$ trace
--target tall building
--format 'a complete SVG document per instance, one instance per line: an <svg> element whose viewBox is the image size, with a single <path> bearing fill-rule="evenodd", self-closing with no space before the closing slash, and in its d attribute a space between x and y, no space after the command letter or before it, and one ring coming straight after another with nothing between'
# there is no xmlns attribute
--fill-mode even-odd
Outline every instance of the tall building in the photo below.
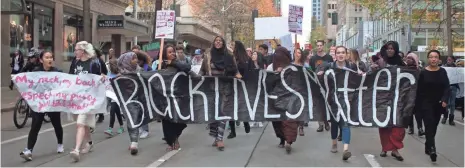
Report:
<svg viewBox="0 0 465 168"><path fill-rule="evenodd" d="M325 9L325 5L324 5L326 1L324 0L312 0L312 17L315 17L316 21L321 25L324 25L325 23L325 14L326 16Z"/></svg>
<svg viewBox="0 0 465 168"><path fill-rule="evenodd" d="M327 0L326 3L325 8L326 13L325 17L326 21L326 31L327 37L326 37L331 44L332 45L336 44L335 43L337 33L338 17L338 12L337 10L338 6L337 1L339 0Z"/></svg>
<svg viewBox="0 0 465 168"><path fill-rule="evenodd" d="M278 12L280 16L282 15L281 6L281 0L273 0L273 5L274 7Z"/></svg>

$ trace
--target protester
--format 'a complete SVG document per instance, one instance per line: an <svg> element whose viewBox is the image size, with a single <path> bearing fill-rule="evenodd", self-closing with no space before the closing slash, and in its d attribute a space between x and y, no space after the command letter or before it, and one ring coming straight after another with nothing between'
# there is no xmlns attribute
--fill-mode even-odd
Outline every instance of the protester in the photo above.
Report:
<svg viewBox="0 0 465 168"><path fill-rule="evenodd" d="M187 57L184 51L184 46L180 45L176 46L176 56L178 61L182 61L186 63L188 65L192 65L192 62L190 57Z"/></svg>
<svg viewBox="0 0 465 168"><path fill-rule="evenodd" d="M111 100L110 105L110 118L109 127L104 133L110 136L113 136L113 128L115 121L115 115L120 125L120 126L118 130L117 129L117 134L121 134L124 132L124 128L123 125L124 125L123 121L122 116L119 105L113 100ZM117 64L117 60L112 57L109 62L109 69L108 78L111 79L115 78L119 72Z"/></svg>
<svg viewBox="0 0 465 168"><path fill-rule="evenodd" d="M142 68L140 69L143 71L152 71L151 65L150 65L152 61L151 60L150 56L145 52L141 51L139 47L138 49L138 46L134 46L136 47L133 47L133 51L136 55L138 60L138 66ZM149 135L149 125L147 124L145 124L141 126L139 131L140 135L139 134L140 139L144 139L148 137Z"/></svg>
<svg viewBox="0 0 465 168"><path fill-rule="evenodd" d="M435 137L437 129L441 116L447 109L446 109L449 98L450 89L449 80L446 70L438 65L440 56L440 52L436 50L432 50L427 53L429 65L422 70L420 74L418 82L417 99L416 101L425 122L425 132L426 136L425 149L425 153L430 156L431 162L436 162L437 157L435 141Z"/></svg>
<svg viewBox="0 0 465 168"><path fill-rule="evenodd" d="M292 64L296 66L305 67L303 68L307 68L310 66L307 63L306 59L307 58L302 55L303 51L300 49L295 49L294 52L294 60ZM304 136L305 134L304 132L304 128L303 128L305 124L308 124L308 122L301 122L299 126L299 134L300 136Z"/></svg>
<svg viewBox="0 0 465 168"><path fill-rule="evenodd" d="M252 53L251 60L250 62L249 60L249 67L253 67L250 69L263 69L265 65L264 60L259 58L263 58L263 55L259 52L255 51ZM249 122L250 127L255 127L255 126L259 127L263 127L263 122Z"/></svg>
<svg viewBox="0 0 465 168"><path fill-rule="evenodd" d="M331 62L333 62L333 58L331 56L324 52L324 41L320 41L317 41L317 51L316 55L312 56L309 63L312 68L312 71L317 72L324 68L325 65ZM329 121L318 121L319 125L317 132L322 132L323 130L323 125L325 130L328 131L330 130L330 126L328 122Z"/></svg>
<svg viewBox="0 0 465 168"><path fill-rule="evenodd" d="M414 128L413 117L415 117L417 125L418 131L418 136L422 136L424 135L423 126L423 119L420 111L416 110L418 109L417 105L415 105L413 111L414 116L411 117L410 123L408 127L409 127L408 134L414 134ZM409 67L416 70L420 70L419 64L418 57L415 53L408 53L406 57L405 62L407 66L408 67Z"/></svg>
<svg viewBox="0 0 465 168"><path fill-rule="evenodd" d="M268 46L265 44L261 44L260 46L259 44L259 47L258 51L263 55L263 59L266 67L268 67L272 62L274 58L273 59L274 55L274 54L269 55L269 53L268 55L269 50Z"/></svg>
<svg viewBox="0 0 465 168"><path fill-rule="evenodd" d="M32 118L31 128L28 135L27 146L19 155L27 161L32 161L32 152L35 145L37 141L37 138L46 114L50 119L56 135L58 145L57 148L57 153L64 153L63 140L63 129L61 123L61 117L60 112L45 112L47 113L32 112L30 114ZM50 51L45 51L40 54L39 59L42 65L37 67L32 71L41 72L63 72L53 66L54 62L54 58L53 53L49 52Z"/></svg>
<svg viewBox="0 0 465 168"><path fill-rule="evenodd" d="M380 154L381 157L387 157L387 151L392 151L391 154L394 157L399 161L403 161L404 159L400 154L398 150L402 149L404 145L403 144L403 140L405 136L405 128L398 127L392 126L394 127L383 128L379 128L380 139L382 147L382 151ZM399 54L399 46L397 42L393 41L389 41L382 47L380 52L382 59L385 63L385 67L394 66L405 66L403 61ZM385 68L381 65L379 65L378 68Z"/></svg>
<svg viewBox="0 0 465 168"><path fill-rule="evenodd" d="M12 60L10 66L12 69L11 74L17 74L22 71L21 70L23 67L24 62L24 58L22 52L20 50L16 50L14 54L11 58ZM13 89L14 84L12 80L9 86L10 90L14 90Z"/></svg>
<svg viewBox="0 0 465 168"><path fill-rule="evenodd" d="M280 140L278 147L283 148L285 148L286 152L290 154L292 149L291 147L292 143L296 141L297 137L297 130L300 123L299 121L291 120L286 120L284 121L273 121L272 124L276 135ZM280 72L286 67L290 65L291 65L291 56L289 52L286 48L282 47L278 47L275 51L275 55L274 58L273 63L268 66L267 70L272 71L279 73Z"/></svg>
<svg viewBox="0 0 465 168"><path fill-rule="evenodd" d="M454 122L455 114L455 105L457 92L460 90L458 82L450 85L450 94L448 101L448 105L447 109L443 115L443 119L442 119L441 123L444 124L448 121L446 120L449 119L449 125L454 126L455 126L455 120ZM449 56L448 55L446 64L443 65L443 67L456 67L455 60L456 59L452 56Z"/></svg>
<svg viewBox="0 0 465 168"><path fill-rule="evenodd" d="M243 76L247 75L248 72L249 74L249 69L255 68L248 63L252 62L250 58L248 56L244 46L242 42L238 41L234 41L235 44L233 50L233 55L235 59L239 73ZM231 131L227 138L231 139L236 137L236 131L234 121L229 121L229 125L231 129ZM243 122L244 124L246 134L250 132L250 127L249 122Z"/></svg>
<svg viewBox="0 0 465 168"><path fill-rule="evenodd" d="M108 70L104 60L102 52L94 46L95 54L96 54L96 58L98 59L100 66L101 69L100 70L102 75L106 75L108 74ZM98 115L97 113L98 117L97 123L102 123L104 119L104 115L103 113L99 113Z"/></svg>
<svg viewBox="0 0 465 168"><path fill-rule="evenodd" d="M348 60L350 62L351 66L355 66L355 68L354 70L358 73L364 73L368 71L368 69L366 65L361 59L359 53L356 49L351 49L349 50L350 56Z"/></svg>
<svg viewBox="0 0 465 168"><path fill-rule="evenodd" d="M42 52L39 50L35 48L31 48L30 51L27 56L28 57L27 60L26 64L21 70L21 72L30 72L37 68L35 67L40 67L41 65L39 58L39 57Z"/></svg>
<svg viewBox="0 0 465 168"><path fill-rule="evenodd" d="M189 64L183 60L184 61L178 61L176 55L174 46L170 45L166 45L163 51L163 57L162 68L161 72L164 72L169 74L172 73L173 75L178 72L185 72L189 74L191 68ZM183 130L188 126L183 123L178 123L174 122L168 118L164 118L162 121L162 125L163 129L164 139L169 146L167 149L168 151L173 150L178 150L180 147L179 140L180 134L181 136ZM194 76L195 74L190 73ZM178 100L173 100L176 101Z"/></svg>
<svg viewBox="0 0 465 168"><path fill-rule="evenodd" d="M203 76L234 76L238 78L242 78L238 70L233 57L228 51L225 40L222 37L218 36L214 39L211 49L210 53L204 57L202 66L200 70L199 74ZM210 130L209 135L215 138L215 140L212 146L217 147L219 151L224 151L224 146L223 137L225 129L226 123L225 121L216 121L209 124ZM226 95L221 95L220 101L226 101L225 98ZM226 87L233 87L228 85ZM224 93L227 94L233 94L231 93Z"/></svg>
<svg viewBox="0 0 465 168"><path fill-rule="evenodd" d="M123 54L118 58L117 64L119 72L119 74L123 74L136 73L140 72L142 69L138 65L138 58L135 52L128 52ZM138 152L138 142L140 134L139 133L139 128L131 128L130 124L127 124L128 133L130 138L131 143L129 148L131 155L136 155ZM141 115L143 114L138 114Z"/></svg>
<svg viewBox="0 0 465 168"><path fill-rule="evenodd" d="M75 115L76 125L77 123L76 140L76 145L73 151L70 152L70 155L75 162L80 161L80 153L89 153L92 149L93 145L91 137L91 129L95 128L96 121L94 115L98 112L92 111L91 112L84 114ZM85 41L77 42L74 53L77 59L71 64L70 70L70 74L91 74L100 75L102 74L99 60L96 58L96 54L93 45ZM81 151L81 146L84 141L87 141L84 148Z"/></svg>

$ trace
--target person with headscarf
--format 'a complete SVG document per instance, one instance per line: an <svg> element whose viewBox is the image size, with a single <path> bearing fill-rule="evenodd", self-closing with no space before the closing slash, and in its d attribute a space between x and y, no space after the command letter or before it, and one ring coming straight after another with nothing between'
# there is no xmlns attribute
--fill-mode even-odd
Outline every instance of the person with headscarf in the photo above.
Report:
<svg viewBox="0 0 465 168"><path fill-rule="evenodd" d="M403 161L404 159L400 154L398 150L402 149L404 147L403 142L405 135L405 128L393 126L394 127L379 128L379 132L382 149L382 151L380 154L381 157L386 157L388 151L392 151L391 156L395 157L399 161ZM393 41L389 41L382 47L380 52L381 58L385 65L379 65L378 68L381 69L385 67L396 66L405 66L403 61L399 54L399 46L397 42Z"/></svg>
<svg viewBox="0 0 465 168"><path fill-rule="evenodd" d="M117 65L119 73L118 75L122 74L137 73L141 71L142 69L138 64L138 59L136 53L132 52L126 52L119 57L117 61ZM128 133L130 138L131 143L129 148L131 155L136 155L138 152L139 129L140 128L131 128L129 124L127 124ZM132 114L135 115L140 115L138 116L134 116L135 118L139 118L143 115L139 113L136 114Z"/></svg>
<svg viewBox="0 0 465 168"><path fill-rule="evenodd" d="M242 78L242 77L237 68L235 61L233 57L229 52L225 41L222 37L218 36L213 41L210 53L207 54L203 60L202 66L199 72L200 75L205 76L233 76L237 78ZM217 147L218 150L223 151L224 147L223 137L226 125L226 121L215 121L209 124L210 131L209 135L215 138L215 140L212 146ZM226 96L234 93L222 93L226 95L220 95L220 101L227 101ZM223 87L232 87L232 85L223 85ZM224 102L219 104L225 104ZM219 108L223 110L223 107ZM231 90L229 89L223 89L226 90Z"/></svg>
<svg viewBox="0 0 465 168"><path fill-rule="evenodd" d="M416 120L418 131L418 136L422 136L424 135L423 126L423 122L422 115L420 115L417 111L416 105L413 110L413 112L414 116L412 116L410 121L409 124L408 134L414 134L414 127L413 118L417 119ZM405 59L406 66L412 69L419 70L420 70L419 64L418 57L415 53L411 52L412 53L408 53Z"/></svg>
<svg viewBox="0 0 465 168"><path fill-rule="evenodd" d="M425 145L425 154L429 155L432 162L436 162L437 157L435 141L435 136L437 132L437 128L442 115L446 110L449 98L448 97L450 93L450 87L448 75L446 70L438 65L439 64L440 52L436 50L432 50L427 53L428 63L429 63L420 73L418 81L418 86L416 103L423 118L425 123L425 136L426 140Z"/></svg>
<svg viewBox="0 0 465 168"><path fill-rule="evenodd" d="M297 137L297 130L301 122L293 120L286 120L284 121L273 121L272 124L276 135L280 140L278 147L283 148L285 148L286 152L289 154L291 153L292 147L291 148L292 143L296 141ZM268 66L267 70L279 73L286 67L290 65L291 65L291 60L292 60L290 52L285 48L283 47L278 47L275 51L275 55L273 58L273 62ZM273 89L271 86L269 89Z"/></svg>

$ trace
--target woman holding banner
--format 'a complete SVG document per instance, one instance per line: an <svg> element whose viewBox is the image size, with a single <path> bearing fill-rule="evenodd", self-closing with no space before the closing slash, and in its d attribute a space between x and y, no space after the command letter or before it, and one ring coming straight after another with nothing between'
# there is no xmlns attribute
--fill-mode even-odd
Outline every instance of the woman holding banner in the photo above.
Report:
<svg viewBox="0 0 465 168"><path fill-rule="evenodd" d="M330 116L331 126L331 133L332 145L331 152L336 154L337 150L338 132L340 128L342 134L341 139L343 143L343 155L342 160L348 160L351 156L351 152L348 151L348 147L350 143L351 136L350 127L346 121L345 123L343 119L339 119L339 121L336 121L335 116ZM330 63L325 67L325 71L329 69L339 69L348 70L354 72L356 72L361 75L364 72L360 71L357 72L358 68L348 60L346 60L351 58L347 57L348 53L348 49L342 46L337 46L336 49L336 56L335 54L336 61ZM324 71L319 71L316 75L323 75ZM339 99L339 97L334 97L335 99ZM347 107L341 107L344 109Z"/></svg>
<svg viewBox="0 0 465 168"><path fill-rule="evenodd" d="M387 128L379 128L380 139L382 147L382 151L380 154L381 157L387 157L387 151L392 151L391 156L395 157L399 161L403 161L404 159L400 154L398 150L403 149L403 140L405 136L405 128L399 127L391 127ZM381 69L385 67L394 66L405 66L403 61L399 54L399 46L397 42L393 41L388 41L381 49L380 54L385 66L379 64L377 68Z"/></svg>
<svg viewBox="0 0 465 168"><path fill-rule="evenodd" d="M142 69L138 65L138 60L137 55L133 52L127 52L123 54L118 58L117 64L119 71L120 74L135 73L139 73ZM130 138L131 143L129 148L131 155L136 155L138 152L139 129L140 128L131 128L130 124L127 124L128 133ZM143 114L139 114L137 115L141 115Z"/></svg>
<svg viewBox="0 0 465 168"><path fill-rule="evenodd" d="M176 61L176 54L174 46L170 45L166 45L163 51L162 60L163 58L162 68L159 72L171 74L175 74L178 72L183 72L188 73L192 72L191 75L197 75L191 71L191 66L184 61ZM183 123L177 123L172 121L168 118L164 118L162 121L162 127L164 136L164 140L166 141L169 146L167 149L169 151L174 150L178 150L180 147L179 140L178 140L183 130L188 126ZM176 101L178 100L173 100Z"/></svg>
<svg viewBox="0 0 465 168"><path fill-rule="evenodd" d="M283 148L285 148L287 153L290 154L292 149L291 147L292 143L296 141L297 137L297 130L300 124L300 122L299 121L291 120L287 120L283 121L273 121L272 124L276 135L280 140L278 147ZM273 59L273 63L268 66L267 70L276 72L280 72L286 67L290 65L291 65L291 57L290 53L286 48L282 47L278 47L275 51L275 55Z"/></svg>
<svg viewBox="0 0 465 168"><path fill-rule="evenodd" d="M254 67L252 63L253 62L251 58L249 57L248 56L245 48L242 42L238 41L234 41L233 50L233 55L237 64L237 66L238 70L241 75L246 75L246 74L249 70L250 69L254 69ZM227 136L229 137L226 138L231 139L236 137L235 121L229 121L229 126L231 129L231 133ZM250 132L250 126L249 122L243 122L245 128L245 132L248 133Z"/></svg>
<svg viewBox="0 0 465 168"><path fill-rule="evenodd" d="M417 110L418 107L415 105L413 112L414 116L411 117L410 120L408 132L408 134L414 134L414 123L413 118L415 117L416 122L417 124L418 132L418 136L422 136L424 135L423 126L423 121L421 113L422 112ZM406 66L412 69L419 70L420 70L419 64L418 57L415 53L408 53L405 60Z"/></svg>
<svg viewBox="0 0 465 168"><path fill-rule="evenodd" d="M236 64L234 59L232 55L228 51L225 40L222 37L218 36L214 40L211 49L210 53L206 55L206 56L203 60L202 66L199 72L200 75L209 76L234 76L238 78L242 78L241 74L238 72ZM216 121L209 124L210 130L209 135L215 138L215 140L212 146L217 147L219 151L224 151L224 146L223 137L226 125L226 121ZM221 101L229 101L225 99L226 95L221 95ZM226 103L221 103L219 104L223 105ZM231 86L223 86L226 87L233 87ZM234 94L232 93L225 93L228 94ZM224 90L230 90L229 88ZM221 106L220 109L224 109Z"/></svg>
<svg viewBox="0 0 465 168"><path fill-rule="evenodd" d="M302 67L306 69L310 67L308 63L307 62L307 57L303 56L303 51L300 49L298 48L294 50L294 60L292 64L296 66ZM302 121L299 126L299 134L300 136L304 136L305 135L304 130L304 125L306 125L306 123L308 127L308 122L307 120L306 122Z"/></svg>
<svg viewBox="0 0 465 168"><path fill-rule="evenodd" d="M50 112L44 113L32 112L31 114L32 118L32 122L30 131L28 136L27 147L19 155L27 161L32 161L32 151L36 143L39 132L46 113L48 115L54 128L56 137L58 142L57 153L64 153L63 142L63 129L61 123L61 117L60 112ZM54 61L54 57L51 52L45 51L40 54L39 59L42 65L37 67L32 71L49 72L63 72L53 66Z"/></svg>
<svg viewBox="0 0 465 168"><path fill-rule="evenodd" d="M425 133L426 137L425 148L425 153L430 156L431 162L436 162L437 156L435 142L435 137L437 130L438 125L442 114L447 111L447 105L449 98L450 91L449 80L446 70L438 65L440 58L440 52L436 50L432 50L428 52L428 59L429 65L422 70L419 77L416 103L422 114L425 124Z"/></svg>
<svg viewBox="0 0 465 168"><path fill-rule="evenodd" d="M77 43L74 51L76 58L71 65L70 70L70 74L90 74L101 75L101 65L99 60L96 56L94 48L91 44L85 41L82 41ZM80 153L86 153L90 152L93 146L91 135L91 129L95 128L96 121L95 114L97 112L92 111L86 114L81 114L75 115L75 119L77 124L76 141L76 145L74 150L70 152L70 155L75 162L80 161ZM84 148L81 151L81 146L84 141L87 141Z"/></svg>

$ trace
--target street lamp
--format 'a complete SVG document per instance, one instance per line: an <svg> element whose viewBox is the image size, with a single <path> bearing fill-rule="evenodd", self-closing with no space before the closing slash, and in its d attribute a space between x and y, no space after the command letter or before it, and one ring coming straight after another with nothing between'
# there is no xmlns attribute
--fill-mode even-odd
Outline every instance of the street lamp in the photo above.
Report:
<svg viewBox="0 0 465 168"><path fill-rule="evenodd" d="M226 15L226 11L231 7L236 4L238 4L241 2L237 2L237 1L231 4L225 9L224 3L222 8L221 11L223 15L223 19L224 18L222 22L223 34L223 35L225 39L225 41L229 41L227 39L227 35L226 20L227 20Z"/></svg>

